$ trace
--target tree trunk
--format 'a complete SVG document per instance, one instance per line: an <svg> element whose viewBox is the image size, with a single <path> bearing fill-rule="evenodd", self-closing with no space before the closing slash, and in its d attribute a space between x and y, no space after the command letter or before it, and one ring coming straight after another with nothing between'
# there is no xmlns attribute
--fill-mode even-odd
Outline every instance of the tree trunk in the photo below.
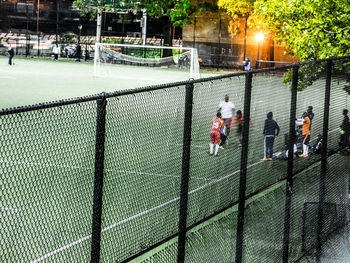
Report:
<svg viewBox="0 0 350 263"><path fill-rule="evenodd" d="M170 20L169 17L163 17L162 16L161 21L163 24L164 25L162 29L163 33L164 41L164 46L167 46L172 47L172 35L173 28ZM165 49L163 52L163 57L173 56L172 55L172 50L169 49Z"/></svg>

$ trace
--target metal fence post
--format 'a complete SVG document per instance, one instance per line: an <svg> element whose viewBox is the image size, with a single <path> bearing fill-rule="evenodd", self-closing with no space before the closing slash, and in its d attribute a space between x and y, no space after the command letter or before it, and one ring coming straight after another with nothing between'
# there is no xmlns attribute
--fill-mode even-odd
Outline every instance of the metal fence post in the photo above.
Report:
<svg viewBox="0 0 350 263"><path fill-rule="evenodd" d="M323 146L321 152L321 168L320 179L319 196L318 219L317 233L316 254L316 262L321 262L322 247L323 213L325 197L326 192L325 185L327 170L327 158L328 138L329 118L330 96L331 83L332 69L332 60L328 60L326 66L326 74L325 97L324 105L323 128Z"/></svg>
<svg viewBox="0 0 350 263"><path fill-rule="evenodd" d="M285 210L284 226L283 247L283 262L286 263L288 262L289 248L290 220L291 208L292 195L293 183L293 166L294 148L295 138L296 140L295 128L296 110L297 96L298 78L299 66L297 65L293 67L292 86L291 94L290 117L289 131L288 146L288 154L287 177L286 183Z"/></svg>
<svg viewBox="0 0 350 263"><path fill-rule="evenodd" d="M239 199L238 211L237 226L236 249L235 262L238 263L242 262L243 253L244 231L244 214L245 210L246 188L247 166L248 156L249 136L250 114L251 101L252 81L252 72L246 73L245 86L244 109L243 114L244 118L242 142L241 158L240 171Z"/></svg>
<svg viewBox="0 0 350 263"><path fill-rule="evenodd" d="M106 105L107 103L106 98L104 93L102 98L97 100L97 109L96 132L95 157L95 165L94 188L93 206L92 225L92 230L91 253L91 262L95 263L99 262L100 256L101 229L102 219L102 204L103 184L104 162L104 150L105 134L106 112Z"/></svg>
<svg viewBox="0 0 350 263"><path fill-rule="evenodd" d="M188 195L189 179L190 157L191 136L192 116L193 92L194 87L193 83L191 83L186 85L185 111L184 122L183 144L182 167L181 187L180 192L180 199L179 222L178 250L177 261L179 263L183 263L185 258L186 229L187 227L187 217Z"/></svg>

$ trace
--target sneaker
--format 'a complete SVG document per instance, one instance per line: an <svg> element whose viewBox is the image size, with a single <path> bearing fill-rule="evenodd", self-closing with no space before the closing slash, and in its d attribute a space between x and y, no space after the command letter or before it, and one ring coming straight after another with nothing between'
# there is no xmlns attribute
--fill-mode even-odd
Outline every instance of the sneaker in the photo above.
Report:
<svg viewBox="0 0 350 263"><path fill-rule="evenodd" d="M216 157L218 157L218 154L213 155Z"/></svg>
<svg viewBox="0 0 350 263"><path fill-rule="evenodd" d="M268 158L262 158L264 159L260 159L263 161L268 161Z"/></svg>
<svg viewBox="0 0 350 263"><path fill-rule="evenodd" d="M210 156L215 155L213 153L209 153Z"/></svg>
<svg viewBox="0 0 350 263"><path fill-rule="evenodd" d="M223 146L219 146L219 149L224 149L224 147Z"/></svg>
<svg viewBox="0 0 350 263"><path fill-rule="evenodd" d="M310 155L307 154L303 154L303 157L306 158Z"/></svg>
<svg viewBox="0 0 350 263"><path fill-rule="evenodd" d="M241 147L242 147L242 143L241 145L240 143L236 146Z"/></svg>
<svg viewBox="0 0 350 263"><path fill-rule="evenodd" d="M270 161L274 160L272 158L268 158L269 162Z"/></svg>
<svg viewBox="0 0 350 263"><path fill-rule="evenodd" d="M301 157L305 157L304 156L303 154L301 154L297 156Z"/></svg>

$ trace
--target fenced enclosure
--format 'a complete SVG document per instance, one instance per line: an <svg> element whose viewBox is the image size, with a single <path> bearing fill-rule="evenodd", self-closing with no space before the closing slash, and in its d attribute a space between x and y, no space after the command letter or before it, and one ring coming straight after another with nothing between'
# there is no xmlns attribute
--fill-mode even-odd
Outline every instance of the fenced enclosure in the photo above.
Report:
<svg viewBox="0 0 350 263"><path fill-rule="evenodd" d="M350 97L347 91L350 57L345 57L290 65L283 67L238 73L208 78L147 87L140 89L101 94L88 97L0 111L1 131L1 228L0 259L5 262L197 262L307 262L314 259L320 261L335 254L335 250L323 249L324 245L349 223L349 156L345 156L339 148L339 126L343 121L342 110L349 107ZM274 146L276 154L287 149L292 153L295 136L295 121L310 105L316 115L312 121L310 146L319 134L323 135L324 142L321 154L313 154L306 158L295 158L291 153L286 160L279 159L277 154L273 161L262 162L264 137L262 129L268 112L272 111L281 129L281 136L277 137ZM209 156L210 125L226 93L244 115L242 147L237 146L236 127L232 128L227 147L219 152L219 157ZM284 140L284 133L289 133L287 146ZM309 76L308 87L301 89Z"/></svg>

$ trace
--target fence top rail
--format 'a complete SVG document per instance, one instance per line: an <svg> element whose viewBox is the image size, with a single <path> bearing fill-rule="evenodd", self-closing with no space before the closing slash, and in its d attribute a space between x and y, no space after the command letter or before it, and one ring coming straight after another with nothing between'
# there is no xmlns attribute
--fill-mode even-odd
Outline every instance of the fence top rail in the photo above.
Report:
<svg viewBox="0 0 350 263"><path fill-rule="evenodd" d="M153 91L158 90L188 85L189 84L202 83L209 82L217 80L224 79L245 75L249 73L261 73L268 72L285 69L290 69L294 67L299 66L315 63L346 59L350 59L350 56L343 56L341 57L333 57L325 59L315 60L304 62L297 62L286 65L268 68L260 69L254 69L249 71L241 72L236 72L228 74L204 78L198 79L191 79L184 81L174 82L170 83L147 86L140 88L118 91L106 93L104 92L97 94L87 96L68 99L60 100L52 102L41 103L33 105L10 108L0 109L0 117L6 115L15 114L32 111L44 109L85 102L92 101L104 98L108 98Z"/></svg>

